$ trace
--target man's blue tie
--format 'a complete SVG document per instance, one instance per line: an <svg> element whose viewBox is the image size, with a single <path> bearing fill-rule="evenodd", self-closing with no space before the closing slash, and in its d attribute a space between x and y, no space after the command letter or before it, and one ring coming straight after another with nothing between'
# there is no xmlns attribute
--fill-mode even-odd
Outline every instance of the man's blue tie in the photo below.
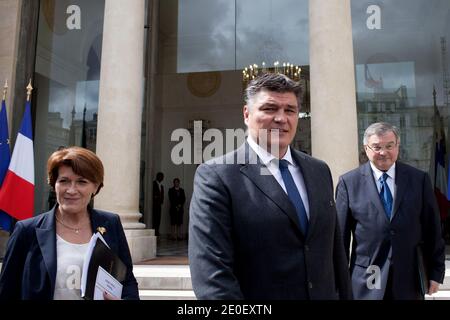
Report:
<svg viewBox="0 0 450 320"><path fill-rule="evenodd" d="M289 164L287 160L279 160L279 166L280 170L288 195L288 196L295 208L298 216L302 233L306 236L308 228L308 220L304 204L300 195L299 191L296 186L292 176L288 168L288 164Z"/></svg>
<svg viewBox="0 0 450 320"><path fill-rule="evenodd" d="M381 185L380 197L382 202L388 219L390 220L391 216L393 200L392 194L386 181L388 177L387 173L383 173L383 174L379 179L379 181Z"/></svg>

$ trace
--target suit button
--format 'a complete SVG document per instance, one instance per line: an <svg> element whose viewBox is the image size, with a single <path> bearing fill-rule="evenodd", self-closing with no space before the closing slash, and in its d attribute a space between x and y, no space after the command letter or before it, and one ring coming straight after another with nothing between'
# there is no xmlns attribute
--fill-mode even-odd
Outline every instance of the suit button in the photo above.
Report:
<svg viewBox="0 0 450 320"><path fill-rule="evenodd" d="M395 230L391 230L390 233L391 235L395 235Z"/></svg>
<svg viewBox="0 0 450 320"><path fill-rule="evenodd" d="M304 246L305 251L309 251L309 246L307 245Z"/></svg>
<svg viewBox="0 0 450 320"><path fill-rule="evenodd" d="M309 289L312 289L313 287L313 286L312 282L309 282L308 285Z"/></svg>

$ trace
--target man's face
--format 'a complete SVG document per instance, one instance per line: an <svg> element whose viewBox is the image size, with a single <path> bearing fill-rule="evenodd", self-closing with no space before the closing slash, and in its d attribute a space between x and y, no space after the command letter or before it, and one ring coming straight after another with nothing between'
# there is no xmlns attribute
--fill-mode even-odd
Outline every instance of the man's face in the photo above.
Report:
<svg viewBox="0 0 450 320"><path fill-rule="evenodd" d="M255 96L251 102L252 106L245 105L243 110L245 123L248 127L250 136L262 147L265 148L275 156L281 158L286 152L289 145L292 141L296 133L298 121L299 106L295 94L291 92L286 92L282 93L265 90L261 90ZM277 151L277 144L279 149L279 155L273 153Z"/></svg>
<svg viewBox="0 0 450 320"><path fill-rule="evenodd" d="M399 151L399 146L395 134L391 131L381 136L373 135L368 138L368 144L364 146L367 155L369 159L375 166L377 168L382 171L387 171L396 161L398 157Z"/></svg>

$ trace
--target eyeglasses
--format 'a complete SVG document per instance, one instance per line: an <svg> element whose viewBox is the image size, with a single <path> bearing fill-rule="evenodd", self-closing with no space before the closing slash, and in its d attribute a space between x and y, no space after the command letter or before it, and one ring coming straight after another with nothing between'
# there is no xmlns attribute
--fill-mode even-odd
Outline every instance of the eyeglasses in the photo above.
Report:
<svg viewBox="0 0 450 320"><path fill-rule="evenodd" d="M376 153L380 153L383 150L388 151L392 151L397 145L397 143L392 143L383 147L378 145L372 146L367 145L367 147L371 150Z"/></svg>

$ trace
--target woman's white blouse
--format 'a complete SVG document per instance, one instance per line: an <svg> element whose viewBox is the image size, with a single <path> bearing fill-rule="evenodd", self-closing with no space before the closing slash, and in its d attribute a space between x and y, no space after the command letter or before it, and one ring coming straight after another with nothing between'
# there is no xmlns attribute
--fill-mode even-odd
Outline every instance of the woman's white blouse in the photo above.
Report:
<svg viewBox="0 0 450 320"><path fill-rule="evenodd" d="M81 277L83 268L83 264L85 256L89 243L83 244L74 244L66 241L58 235L57 236L56 246L57 260L57 269L54 295L53 300L81 300Z"/></svg>

